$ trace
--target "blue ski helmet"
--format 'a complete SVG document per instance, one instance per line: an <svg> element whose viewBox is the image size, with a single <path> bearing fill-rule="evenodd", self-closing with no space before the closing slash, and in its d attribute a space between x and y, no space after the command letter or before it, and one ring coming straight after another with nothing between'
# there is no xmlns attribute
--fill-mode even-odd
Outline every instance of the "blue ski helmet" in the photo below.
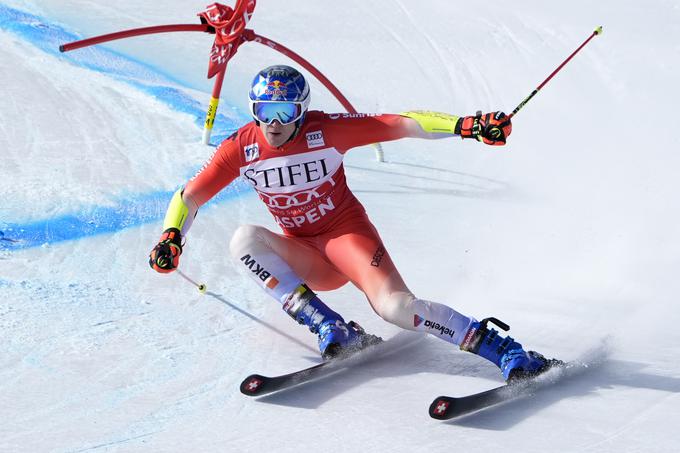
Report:
<svg viewBox="0 0 680 453"><path fill-rule="evenodd" d="M253 80L249 94L250 106L250 112L257 123L261 122L269 124L276 120L285 125L295 122L299 126L303 120L311 99L309 86L301 73L289 66L283 65L277 65L265 68L258 73Z"/></svg>

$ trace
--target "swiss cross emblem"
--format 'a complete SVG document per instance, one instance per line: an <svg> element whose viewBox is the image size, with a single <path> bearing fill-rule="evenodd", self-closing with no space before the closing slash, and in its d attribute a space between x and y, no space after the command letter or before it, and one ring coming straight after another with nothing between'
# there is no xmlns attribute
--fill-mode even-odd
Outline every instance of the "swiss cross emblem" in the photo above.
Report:
<svg viewBox="0 0 680 453"><path fill-rule="evenodd" d="M437 402L434 412L435 414L440 415L444 414L447 410L450 404L449 402L441 400Z"/></svg>
<svg viewBox="0 0 680 453"><path fill-rule="evenodd" d="M247 390L250 392L255 392L259 388L263 381L257 378L253 378L247 383L246 387L246 391Z"/></svg>

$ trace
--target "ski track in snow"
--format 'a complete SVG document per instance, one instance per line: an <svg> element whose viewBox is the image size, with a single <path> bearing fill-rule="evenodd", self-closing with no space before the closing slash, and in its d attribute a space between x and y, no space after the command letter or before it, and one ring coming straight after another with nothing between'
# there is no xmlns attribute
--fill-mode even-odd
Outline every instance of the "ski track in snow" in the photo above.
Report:
<svg viewBox="0 0 680 453"><path fill-rule="evenodd" d="M653 139L638 131L658 130L658 118L670 118L678 96L680 7L669 2L544 4L535 0L517 3L447 4L431 0L411 4L400 0L336 5L300 0L294 15L269 0L259 0L252 28L291 47L327 73L353 101L396 111L419 108L472 114L476 109L512 108L601 22L605 29L517 117L508 148L492 150L457 140L391 142L385 146L388 163L376 164L369 149L347 154L347 175L413 290L422 297L443 301L474 316L497 316L513 325L512 334L526 346L563 359L590 363L589 369L526 397L443 424L427 418L427 404L438 394L464 395L496 386L502 381L494 366L430 337L414 338L376 318L359 293L349 286L322 296L336 309L380 336L406 338L399 351L281 394L253 400L237 393L240 380L250 373L277 374L318 363L314 337L280 312L228 259L228 237L240 223L275 224L243 184L236 184L197 217L182 258L183 271L210 288L203 296L179 277L154 275L145 263L170 196L213 151L198 144L208 93L184 83L199 50L188 48L181 33L166 37L173 61L143 63L154 51L149 38L131 47L104 46L60 55L58 45L107 16L107 23L124 28L192 20L205 3L171 0L162 8L126 0L110 4L87 0L9 0L0 5L1 75L8 81L0 109L0 143L3 147L0 217L0 410L0 451L298 451L329 446L338 451L417 451L479 448L529 452L545 451L544 438L549 435L551 452L675 451L680 376L676 348L680 318L676 305L680 218L671 207L676 190L679 140L663 128ZM244 48L233 64L232 87L248 85L239 75L281 60L269 53ZM214 143L247 120L240 99L222 99ZM315 93L313 108L327 109L328 93Z"/></svg>
<svg viewBox="0 0 680 453"><path fill-rule="evenodd" d="M93 47L64 54L58 52L58 45L81 38L58 26L48 23L42 18L0 5L0 29L12 32L27 40L49 54L123 81L133 88L160 100L178 112L186 113L194 117L197 125L202 125L204 113L202 103L191 97L193 93L176 86L177 81L156 69L110 50ZM174 190L142 194L127 194L113 206L93 206L83 208L81 212L48 219L22 223L0 220L1 239L0 248L18 249L75 239L96 234L104 234L160 219ZM240 117L221 114L216 119L214 137L216 144L231 133ZM230 191L226 191L213 201L220 202L240 193L244 187L237 184ZM69 146L78 146L77 141Z"/></svg>

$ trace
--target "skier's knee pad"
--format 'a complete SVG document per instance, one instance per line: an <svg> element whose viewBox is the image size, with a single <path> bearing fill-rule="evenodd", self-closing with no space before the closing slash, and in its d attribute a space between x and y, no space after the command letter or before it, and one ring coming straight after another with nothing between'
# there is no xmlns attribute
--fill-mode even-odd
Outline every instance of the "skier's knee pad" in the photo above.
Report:
<svg viewBox="0 0 680 453"><path fill-rule="evenodd" d="M269 251L270 249L263 237L264 230L265 231L269 232L263 227L255 225L242 225L237 228L232 237L229 246L232 257L238 260L245 254L251 254L256 253L259 251Z"/></svg>
<svg viewBox="0 0 680 453"><path fill-rule="evenodd" d="M230 252L234 259L240 263L240 267L252 278L269 294L281 303L285 302L293 291L301 285L302 281L282 258L275 253L270 244L270 237L275 234L263 227L252 225L243 225L236 230L230 242Z"/></svg>
<svg viewBox="0 0 680 453"><path fill-rule="evenodd" d="M413 303L416 298L412 293L408 292L397 291L378 296L375 300L370 302L375 312L384 320L405 329L413 329L412 321L413 315Z"/></svg>

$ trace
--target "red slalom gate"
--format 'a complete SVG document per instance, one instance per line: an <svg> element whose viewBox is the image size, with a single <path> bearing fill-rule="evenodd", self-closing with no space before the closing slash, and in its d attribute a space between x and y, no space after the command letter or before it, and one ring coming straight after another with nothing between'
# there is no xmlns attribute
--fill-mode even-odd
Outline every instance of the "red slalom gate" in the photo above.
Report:
<svg viewBox="0 0 680 453"><path fill-rule="evenodd" d="M237 0L234 8L218 3L214 3L198 14L201 24L180 24L155 26L132 29L106 34L64 44L58 48L62 53L102 43L144 35L177 32L201 32L214 34L215 38L210 54L208 78L216 77L204 124L203 141L206 145L209 142L217 111L222 87L226 73L228 63L235 55L242 44L250 41L262 44L290 58L316 77L336 98L349 113L358 113L351 103L331 81L313 65L298 54L279 43L257 34L246 26L254 12L257 0ZM377 160L383 161L384 157L381 144L375 144Z"/></svg>

